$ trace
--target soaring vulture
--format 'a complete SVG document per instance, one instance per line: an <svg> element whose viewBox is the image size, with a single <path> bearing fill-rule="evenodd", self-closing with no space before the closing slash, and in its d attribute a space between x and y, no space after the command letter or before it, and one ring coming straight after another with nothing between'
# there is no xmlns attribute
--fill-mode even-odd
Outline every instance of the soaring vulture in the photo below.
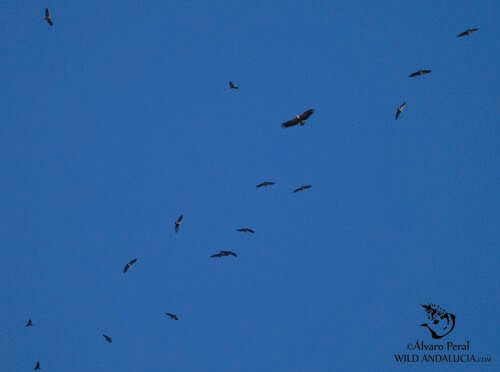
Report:
<svg viewBox="0 0 500 372"><path fill-rule="evenodd" d="M285 128L291 127L296 125L300 123L300 125L304 125L306 120L314 113L314 109L310 109L299 115L298 115L294 118L286 122L282 123L282 127Z"/></svg>
<svg viewBox="0 0 500 372"><path fill-rule="evenodd" d="M240 229L235 230L239 232L243 232L247 233L248 232L253 234L256 232L252 229L248 228L238 228Z"/></svg>
<svg viewBox="0 0 500 372"><path fill-rule="evenodd" d="M257 188L270 186L275 184L275 182L274 182L267 181L263 182L259 184L256 186Z"/></svg>
<svg viewBox="0 0 500 372"><path fill-rule="evenodd" d="M303 186L302 186L294 190L293 193L296 193L300 191L306 191L304 190L308 189L312 187L312 185L305 185Z"/></svg>
<svg viewBox="0 0 500 372"><path fill-rule="evenodd" d="M475 28L471 29L467 29L467 30L463 32L456 36L460 38L461 37L470 35L472 33L477 32L479 28Z"/></svg>
<svg viewBox="0 0 500 372"><path fill-rule="evenodd" d="M180 215L180 216L176 222L175 223L175 230L176 234L178 232L181 225L181 223L183 219L183 215Z"/></svg>
<svg viewBox="0 0 500 372"><path fill-rule="evenodd" d="M231 81L229 81L230 90L231 89L239 89L239 86L234 83Z"/></svg>
<svg viewBox="0 0 500 372"><path fill-rule="evenodd" d="M238 255L231 251L220 251L220 252L211 256L212 257L216 257L220 258L226 256L233 255L231 256L238 257L236 256Z"/></svg>
<svg viewBox="0 0 500 372"><path fill-rule="evenodd" d="M30 318L25 326L28 327L33 326L33 323L31 319Z"/></svg>
<svg viewBox="0 0 500 372"><path fill-rule="evenodd" d="M112 341L111 337L110 337L105 334L103 334L103 336L107 342L112 343Z"/></svg>
<svg viewBox="0 0 500 372"><path fill-rule="evenodd" d="M166 312L166 315L170 317L171 319L175 320L179 320L178 316L177 316L174 314Z"/></svg>
<svg viewBox="0 0 500 372"><path fill-rule="evenodd" d="M411 74L408 76L411 77L422 76L422 75L431 73L431 70L425 70L422 69L418 70L418 71Z"/></svg>
<svg viewBox="0 0 500 372"><path fill-rule="evenodd" d="M132 266L137 260L137 258L136 258L132 260L124 267L123 273L126 273Z"/></svg>
<svg viewBox="0 0 500 372"><path fill-rule="evenodd" d="M50 9L46 8L45 13L45 19L51 27L52 25L53 27L53 21L50 15L49 10Z"/></svg>
<svg viewBox="0 0 500 372"><path fill-rule="evenodd" d="M37 361L35 366L34 369L35 370L40 370L41 368L40 363L41 362Z"/></svg>
<svg viewBox="0 0 500 372"><path fill-rule="evenodd" d="M406 102L403 102L397 110L395 118L397 120L403 111L406 105Z"/></svg>

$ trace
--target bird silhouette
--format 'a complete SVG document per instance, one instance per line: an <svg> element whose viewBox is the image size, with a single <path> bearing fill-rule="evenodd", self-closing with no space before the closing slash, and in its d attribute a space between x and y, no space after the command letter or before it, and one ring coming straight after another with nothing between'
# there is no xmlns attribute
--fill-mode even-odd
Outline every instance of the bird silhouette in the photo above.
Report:
<svg viewBox="0 0 500 372"><path fill-rule="evenodd" d="M136 258L132 260L127 264L126 264L124 268L123 273L126 273L132 266L134 264L137 262L137 258Z"/></svg>
<svg viewBox="0 0 500 372"><path fill-rule="evenodd" d="M33 326L33 323L31 319L30 318L25 326L28 327Z"/></svg>
<svg viewBox="0 0 500 372"><path fill-rule="evenodd" d="M248 228L240 228L235 231L241 232L250 233L254 234L256 232L252 229Z"/></svg>
<svg viewBox="0 0 500 372"><path fill-rule="evenodd" d="M300 123L301 126L305 125L305 121L314 113L314 109L310 109L299 115L298 115L294 118L290 120L283 123L282 122L282 127L284 128L288 128L296 125Z"/></svg>
<svg viewBox="0 0 500 372"><path fill-rule="evenodd" d="M40 370L41 368L40 363L41 362L37 361L35 366L34 369L35 370Z"/></svg>
<svg viewBox="0 0 500 372"><path fill-rule="evenodd" d="M178 232L181 225L183 219L183 215L180 215L180 216L177 220L174 225L175 225L175 230L176 234Z"/></svg>
<svg viewBox="0 0 500 372"><path fill-rule="evenodd" d="M265 181L261 183L256 186L258 188L265 187L270 186L275 184L275 182Z"/></svg>
<svg viewBox="0 0 500 372"><path fill-rule="evenodd" d="M294 190L293 193L296 193L300 191L304 191L312 187L312 185L305 185L303 186L302 186Z"/></svg>
<svg viewBox="0 0 500 372"><path fill-rule="evenodd" d="M51 27L52 25L53 27L53 21L52 19L48 8L46 8L45 13L45 19Z"/></svg>
<svg viewBox="0 0 500 372"><path fill-rule="evenodd" d="M107 342L112 343L112 341L111 337L110 337L105 334L103 334L103 336Z"/></svg>
<svg viewBox="0 0 500 372"><path fill-rule="evenodd" d="M234 83L231 81L229 81L230 90L231 89L239 89L239 86Z"/></svg>
<svg viewBox="0 0 500 372"><path fill-rule="evenodd" d="M232 255L232 256L237 257L237 254L231 251L220 251L220 252L211 256L212 257L217 257L219 258Z"/></svg>
<svg viewBox="0 0 500 372"><path fill-rule="evenodd" d="M406 102L403 102L397 110L395 118L395 120L397 120L403 111L406 105Z"/></svg>
<svg viewBox="0 0 500 372"><path fill-rule="evenodd" d="M463 32L456 36L459 38L465 36L467 36L473 33L478 31L480 29L478 28L475 28L471 29L467 29L467 30Z"/></svg>
<svg viewBox="0 0 500 372"><path fill-rule="evenodd" d="M431 73L431 70L425 70L421 69L409 75L409 77L411 77L422 76L422 75Z"/></svg>
<svg viewBox="0 0 500 372"><path fill-rule="evenodd" d="M171 319L175 320L179 320L178 316L177 316L174 314L166 312L165 314L171 318Z"/></svg>

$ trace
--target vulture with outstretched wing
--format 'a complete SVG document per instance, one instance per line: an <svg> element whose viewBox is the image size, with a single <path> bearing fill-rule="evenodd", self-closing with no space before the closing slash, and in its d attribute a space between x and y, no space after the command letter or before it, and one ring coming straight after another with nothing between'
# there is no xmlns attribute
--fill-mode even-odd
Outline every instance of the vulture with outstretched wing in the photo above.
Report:
<svg viewBox="0 0 500 372"><path fill-rule="evenodd" d="M132 260L127 264L126 264L124 268L123 273L126 273L132 266L132 265L136 263L137 259L138 258L136 258Z"/></svg>
<svg viewBox="0 0 500 372"><path fill-rule="evenodd" d="M35 370L40 370L41 368L40 363L41 362L37 361L35 366L34 369Z"/></svg>
<svg viewBox="0 0 500 372"><path fill-rule="evenodd" d="M233 255L231 256L237 257L237 254L231 251L220 251L220 252L211 256L212 257L219 257L217 258Z"/></svg>
<svg viewBox="0 0 500 372"><path fill-rule="evenodd" d="M395 120L397 120L403 111L406 105L406 102L403 102L397 110L395 118Z"/></svg>
<svg viewBox="0 0 500 372"><path fill-rule="evenodd" d="M183 215L180 215L180 216L176 222L175 223L175 230L176 234L178 232L181 225L183 219Z"/></svg>
<svg viewBox="0 0 500 372"><path fill-rule="evenodd" d="M261 183L256 186L257 188L270 186L275 184L275 182L265 181Z"/></svg>
<svg viewBox="0 0 500 372"><path fill-rule="evenodd" d="M460 38L461 37L470 35L472 33L477 32L479 28L475 28L471 29L467 29L467 30L463 32L456 36Z"/></svg>
<svg viewBox="0 0 500 372"><path fill-rule="evenodd" d="M107 342L112 343L112 341L111 337L110 337L105 334L103 334L103 336Z"/></svg>
<svg viewBox="0 0 500 372"><path fill-rule="evenodd" d="M174 314L166 312L166 315L170 317L171 319L175 320L179 320L178 316Z"/></svg>
<svg viewBox="0 0 500 372"><path fill-rule="evenodd" d="M33 326L33 323L31 319L30 318L25 326L28 327Z"/></svg>
<svg viewBox="0 0 500 372"><path fill-rule="evenodd" d="M53 21L52 19L48 8L46 8L45 13L45 19L51 27L52 25L53 27Z"/></svg>
<svg viewBox="0 0 500 372"><path fill-rule="evenodd" d="M291 127L296 125L300 123L301 126L305 125L305 121L314 113L314 109L310 109L299 115L298 115L294 118L286 122L282 123L282 127L285 128Z"/></svg>
<svg viewBox="0 0 500 372"><path fill-rule="evenodd" d="M308 189L312 187L312 185L304 185L294 190L293 193L296 193L300 191L306 191L304 190Z"/></svg>
<svg viewBox="0 0 500 372"><path fill-rule="evenodd" d="M431 70L427 70L421 69L409 75L409 77L411 77L422 76L422 75L431 73Z"/></svg>
<svg viewBox="0 0 500 372"><path fill-rule="evenodd" d="M239 232L243 232L247 233L248 232L253 234L256 232L253 229L249 228L238 228L240 229L235 230Z"/></svg>
<svg viewBox="0 0 500 372"><path fill-rule="evenodd" d="M239 89L239 86L234 83L235 82L229 81L230 90L231 89Z"/></svg>

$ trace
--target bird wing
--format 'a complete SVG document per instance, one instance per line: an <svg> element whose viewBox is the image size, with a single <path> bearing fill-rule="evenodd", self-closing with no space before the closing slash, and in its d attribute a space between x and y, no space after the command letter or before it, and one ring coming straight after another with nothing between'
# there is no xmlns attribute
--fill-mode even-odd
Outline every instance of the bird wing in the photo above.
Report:
<svg viewBox="0 0 500 372"><path fill-rule="evenodd" d="M47 7L45 11L45 15L48 19L50 16L49 10Z"/></svg>
<svg viewBox="0 0 500 372"><path fill-rule="evenodd" d="M228 254L229 255L234 255L232 256L237 257L237 254L233 252L229 251Z"/></svg>
<svg viewBox="0 0 500 372"><path fill-rule="evenodd" d="M267 182L268 185L273 185L276 183L274 182Z"/></svg>
<svg viewBox="0 0 500 372"><path fill-rule="evenodd" d="M306 111L301 115L300 116L300 120L306 120L314 113L314 109L310 109Z"/></svg>
<svg viewBox="0 0 500 372"><path fill-rule="evenodd" d="M302 187L305 189L308 189L312 187L312 185L307 185Z"/></svg>
<svg viewBox="0 0 500 372"><path fill-rule="evenodd" d="M298 192L302 190L302 188L301 187L296 189L292 192L294 193Z"/></svg>
<svg viewBox="0 0 500 372"><path fill-rule="evenodd" d="M180 216L177 221L179 223L181 223L183 219L183 215L180 215Z"/></svg>
<svg viewBox="0 0 500 372"><path fill-rule="evenodd" d="M425 74L431 73L431 70L422 70L422 73Z"/></svg>
<svg viewBox="0 0 500 372"><path fill-rule="evenodd" d="M266 185L265 181L264 183L261 183L256 186L258 188L262 187Z"/></svg>
<svg viewBox="0 0 500 372"><path fill-rule="evenodd" d="M396 121L399 117L401 113L400 109L398 109L396 113L395 119Z"/></svg>
<svg viewBox="0 0 500 372"><path fill-rule="evenodd" d="M417 72L415 72L409 75L409 77L414 77L419 75L419 74L418 70Z"/></svg>
<svg viewBox="0 0 500 372"><path fill-rule="evenodd" d="M479 28L475 28L468 30L471 32L475 32L479 30Z"/></svg>
<svg viewBox="0 0 500 372"><path fill-rule="evenodd" d="M247 231L253 234L254 233L256 232L252 229L250 228L247 228Z"/></svg>
<svg viewBox="0 0 500 372"><path fill-rule="evenodd" d="M210 256L211 257L221 257L221 254L219 253L217 253Z"/></svg>
<svg viewBox="0 0 500 372"><path fill-rule="evenodd" d="M283 123L282 122L282 127L285 128L286 128L297 125L300 121L300 120L301 119L296 117L292 119Z"/></svg>
<svg viewBox="0 0 500 372"><path fill-rule="evenodd" d="M469 32L465 31L456 36L458 37L462 37L468 34L468 33Z"/></svg>
<svg viewBox="0 0 500 372"><path fill-rule="evenodd" d="M242 228L240 228L235 231L239 232L243 232L246 230Z"/></svg>

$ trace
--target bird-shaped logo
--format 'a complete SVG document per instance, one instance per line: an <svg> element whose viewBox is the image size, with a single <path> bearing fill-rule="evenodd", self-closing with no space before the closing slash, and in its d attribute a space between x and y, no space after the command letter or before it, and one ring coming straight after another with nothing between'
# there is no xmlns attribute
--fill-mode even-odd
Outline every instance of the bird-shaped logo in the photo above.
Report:
<svg viewBox="0 0 500 372"><path fill-rule="evenodd" d="M430 303L426 305L421 305L425 310L427 314L427 317L430 323L422 323L421 326L428 328L430 332L433 339L438 339L442 338L450 333L454 329L455 323L455 315L448 313L442 308L434 304Z"/></svg>

